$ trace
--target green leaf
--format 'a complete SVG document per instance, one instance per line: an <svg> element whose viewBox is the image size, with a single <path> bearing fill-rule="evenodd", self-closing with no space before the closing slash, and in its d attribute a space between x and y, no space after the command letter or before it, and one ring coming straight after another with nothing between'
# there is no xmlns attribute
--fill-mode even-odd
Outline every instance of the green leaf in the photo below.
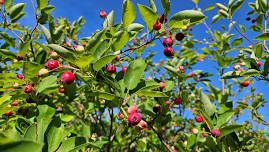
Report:
<svg viewBox="0 0 269 152"><path fill-rule="evenodd" d="M123 27L125 28L129 26L133 21L135 18L136 13L135 12L135 7L133 3L129 0L125 0L123 1L122 14L122 19Z"/></svg>
<svg viewBox="0 0 269 152"><path fill-rule="evenodd" d="M105 33L103 29L102 31L100 31L96 32L94 36L90 37L90 39L89 39L87 44L85 48L85 51L87 51L91 53L92 54L94 54L97 48L101 42L101 39L104 33Z"/></svg>
<svg viewBox="0 0 269 152"><path fill-rule="evenodd" d="M37 75L39 71L43 66L33 62L24 62L23 67L23 73L24 77L29 79L30 78L36 77L36 73Z"/></svg>
<svg viewBox="0 0 269 152"><path fill-rule="evenodd" d="M180 28L184 26L184 22L188 23L189 21L190 25L194 25L198 24L203 21L206 17L202 12L193 10L183 10L185 11L181 11L173 15L169 21L168 24L170 28Z"/></svg>
<svg viewBox="0 0 269 152"><path fill-rule="evenodd" d="M137 59L133 61L132 61L128 67L125 74L123 80L124 78L124 85L125 85L127 89L131 90L135 88L140 81L141 76L143 73L147 65L143 59Z"/></svg>
<svg viewBox="0 0 269 152"><path fill-rule="evenodd" d="M135 23L131 24L130 24L127 29L127 31L130 31L128 32L132 31L136 31L136 32L140 31L145 27L141 24Z"/></svg>
<svg viewBox="0 0 269 152"><path fill-rule="evenodd" d="M253 48L254 52L255 52L255 56L258 58L260 58L262 55L263 48L263 44L260 42L259 42L255 44Z"/></svg>
<svg viewBox="0 0 269 152"><path fill-rule="evenodd" d="M265 33L261 34L254 38L254 40L269 40L269 33Z"/></svg>
<svg viewBox="0 0 269 152"><path fill-rule="evenodd" d="M267 10L268 9L267 0L258 0L259 8L264 14Z"/></svg>
<svg viewBox="0 0 269 152"><path fill-rule="evenodd" d="M267 58L265 63L264 64L264 72L265 76L267 76L269 72L269 58Z"/></svg>
<svg viewBox="0 0 269 152"><path fill-rule="evenodd" d="M85 137L89 137L91 135L91 131L90 126L88 126L84 123L82 123L82 129L81 127L82 136Z"/></svg>
<svg viewBox="0 0 269 152"><path fill-rule="evenodd" d="M96 71L98 71L106 65L116 57L116 55L107 55L109 56L105 56L96 61L93 65L93 69Z"/></svg>
<svg viewBox="0 0 269 152"><path fill-rule="evenodd" d="M240 76L245 77L250 76L248 77L252 76L256 76L260 75L260 72L254 69L251 69L243 71L240 72Z"/></svg>
<svg viewBox="0 0 269 152"><path fill-rule="evenodd" d="M166 18L169 16L170 12L170 0L161 0L162 7ZM197 1L199 0L195 0Z"/></svg>
<svg viewBox="0 0 269 152"><path fill-rule="evenodd" d="M25 7L25 4L23 3L18 3L14 5L9 9L8 14L11 19L15 18L20 15L23 11Z"/></svg>
<svg viewBox="0 0 269 152"><path fill-rule="evenodd" d="M38 93L42 93L44 90L48 89L57 88L58 86L56 83L58 79L56 76L50 76L48 77L47 77L43 80L41 82L37 87L37 91Z"/></svg>
<svg viewBox="0 0 269 152"><path fill-rule="evenodd" d="M226 11L224 12L228 12L228 8L220 3L216 3L216 6L220 9Z"/></svg>
<svg viewBox="0 0 269 152"><path fill-rule="evenodd" d="M233 118L234 112L229 111L231 112L226 112L219 116L217 120L217 124L216 127L219 128L226 123L228 123L228 121L229 121L232 116Z"/></svg>
<svg viewBox="0 0 269 152"><path fill-rule="evenodd" d="M3 152L41 152L42 150L43 144L37 143L31 141L27 141L23 140L22 141L10 142L6 143L8 144L0 145L0 151Z"/></svg>
<svg viewBox="0 0 269 152"><path fill-rule="evenodd" d="M55 52L59 54L59 56L60 56L66 60L72 63L75 61L75 57L74 53L69 50L68 50L65 48L55 44L49 44L48 47L49 47L55 51Z"/></svg>
<svg viewBox="0 0 269 152"><path fill-rule="evenodd" d="M112 27L114 23L114 11L112 10L107 16L103 24L103 27L104 29Z"/></svg>
<svg viewBox="0 0 269 152"><path fill-rule="evenodd" d="M56 151L56 150L59 146L64 137L64 133L65 129L64 124L61 123L61 119L59 117L55 117L57 118L53 119L51 123L48 128L46 136L48 147L48 152L52 152Z"/></svg>
<svg viewBox="0 0 269 152"><path fill-rule="evenodd" d="M46 8L47 4L47 0L37 0L37 9L40 11L45 8Z"/></svg>
<svg viewBox="0 0 269 152"><path fill-rule="evenodd" d="M61 119L63 122L67 122L71 121L74 117L74 115L63 115L62 114Z"/></svg>
<svg viewBox="0 0 269 152"><path fill-rule="evenodd" d="M245 26L241 25L239 25L241 31L244 33L246 32Z"/></svg>
<svg viewBox="0 0 269 152"><path fill-rule="evenodd" d="M10 46L15 47L15 39L14 39L10 36L7 34L3 32L0 32L0 34L1 38L5 40L7 44L8 43Z"/></svg>
<svg viewBox="0 0 269 152"><path fill-rule="evenodd" d="M157 13L150 8L146 6L138 4L139 11L143 19L146 24L148 31L151 31L153 28L153 24L157 21L159 17Z"/></svg>
<svg viewBox="0 0 269 152"><path fill-rule="evenodd" d="M153 0L149 0L150 7L153 11L153 12L157 13L157 9L155 4Z"/></svg>
<svg viewBox="0 0 269 152"><path fill-rule="evenodd" d="M213 123L210 117L206 112L207 111L202 110L204 109L199 109L200 113L201 114L209 129L209 130L213 129Z"/></svg>
<svg viewBox="0 0 269 152"><path fill-rule="evenodd" d="M80 56L75 60L74 64L77 66L81 68L83 68L89 65L94 59L95 58L91 55L87 55L89 56Z"/></svg>
<svg viewBox="0 0 269 152"><path fill-rule="evenodd" d="M231 10L231 15L233 15L235 11L236 11L243 5L244 1L245 0L238 0L238 1L233 4L235 5L232 5Z"/></svg>
<svg viewBox="0 0 269 152"><path fill-rule="evenodd" d="M98 45L97 49L94 53L94 61L92 62L95 62L102 57L105 52L108 51L109 47L109 41L107 40L102 40L100 44Z"/></svg>
<svg viewBox="0 0 269 152"><path fill-rule="evenodd" d="M199 1L200 0L192 0L196 5Z"/></svg>
<svg viewBox="0 0 269 152"><path fill-rule="evenodd" d="M188 138L187 143L187 148L191 148L196 142L196 135L195 134L191 134Z"/></svg>
<svg viewBox="0 0 269 152"><path fill-rule="evenodd" d="M212 25L217 22L220 18L220 15L216 14L218 15L215 15L212 19L211 25L212 23Z"/></svg>
<svg viewBox="0 0 269 152"><path fill-rule="evenodd" d="M129 40L129 35L127 31L121 31L117 33L114 35L113 47L115 51L118 51L122 49L126 44Z"/></svg>
<svg viewBox="0 0 269 152"><path fill-rule="evenodd" d="M214 113L214 109L212 104L210 100L209 101L209 97L202 92L201 93L201 98L200 96L201 102L201 108L210 116L212 116Z"/></svg>
<svg viewBox="0 0 269 152"><path fill-rule="evenodd" d="M46 39L49 44L52 43L52 39L51 34L47 28L45 26L41 25L40 25L42 32L43 32Z"/></svg>
<svg viewBox="0 0 269 152"><path fill-rule="evenodd" d="M168 97L166 94L158 91L152 91L140 90L138 91L134 94L141 95L142 95L150 97Z"/></svg>
<svg viewBox="0 0 269 152"><path fill-rule="evenodd" d="M210 5L206 7L203 11L207 11L211 10L215 8L215 5Z"/></svg>
<svg viewBox="0 0 269 152"><path fill-rule="evenodd" d="M110 100L114 100L117 96L116 96L113 94L105 92L101 92L100 91L96 92L90 93L91 96L97 96L102 99Z"/></svg>
<svg viewBox="0 0 269 152"><path fill-rule="evenodd" d="M234 40L233 41L231 45L234 47L235 46L241 45L243 42L243 38L241 37L239 38L238 38Z"/></svg>
<svg viewBox="0 0 269 152"><path fill-rule="evenodd" d="M8 50L4 49L0 49L0 52L1 56L2 56L12 59L16 58L16 54Z"/></svg>
<svg viewBox="0 0 269 152"><path fill-rule="evenodd" d="M241 125L229 125L229 126L221 128L220 131L220 136L217 138L220 139L225 136L230 134L230 133L239 131L243 129L243 126Z"/></svg>
<svg viewBox="0 0 269 152"><path fill-rule="evenodd" d="M235 78L239 77L239 72L237 71L230 71L226 73L225 72L222 76L222 79L228 79Z"/></svg>

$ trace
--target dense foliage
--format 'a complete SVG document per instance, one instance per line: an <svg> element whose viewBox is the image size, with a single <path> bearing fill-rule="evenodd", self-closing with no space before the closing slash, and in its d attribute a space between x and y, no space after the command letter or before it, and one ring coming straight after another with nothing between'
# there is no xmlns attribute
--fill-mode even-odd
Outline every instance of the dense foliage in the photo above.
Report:
<svg viewBox="0 0 269 152"><path fill-rule="evenodd" d="M20 20L25 15L24 10L26 3L15 3L11 0L1 0L0 67L0 152L38 152L105 151L185 151L226 151L230 152L239 151L266 151L269 147L268 123L263 120L263 115L257 110L262 108L266 102L262 94L256 91L252 84L257 81L268 82L269 66L269 50L266 42L269 38L267 31L268 5L266 0L254 0L247 5L253 10L247 13L255 17L245 19L254 23L249 29L233 20L233 16L245 2L244 0L229 0L228 4L217 3L204 8L200 8L197 0L193 0L194 10L180 10L175 14L170 14L170 0L161 0L163 10L158 10L153 0L149 0L149 6L142 1L136 7L130 0L123 0L121 23L114 23L114 11L107 14L104 10L100 10L100 20L104 19L102 30L97 30L87 37L80 38L79 33L85 21L82 17L71 23L65 18L55 18L50 14L55 8L46 0L36 0L33 5L35 10L36 23L34 27L23 26L19 24ZM208 29L207 33L212 38L199 41L191 33L191 28L198 24L204 24ZM219 73L208 73L203 70L192 70L195 66L205 60L211 60ZM215 30L213 25L220 20L228 20L230 25L221 25L221 31ZM257 36L253 41L245 35L246 30L255 31ZM205 11L218 10L212 20L204 15ZM240 116L243 110L251 116L251 121L244 121ZM156 52L151 51L152 46L158 43L163 45L163 49ZM133 23L138 13L143 17L144 23ZM217 88L215 82L211 80L212 76L218 78L221 82L221 88ZM165 59L156 64L152 59L156 55ZM250 46L243 46L243 40L250 42ZM196 49L196 45L203 46L201 50ZM232 33L234 28L238 33Z"/></svg>

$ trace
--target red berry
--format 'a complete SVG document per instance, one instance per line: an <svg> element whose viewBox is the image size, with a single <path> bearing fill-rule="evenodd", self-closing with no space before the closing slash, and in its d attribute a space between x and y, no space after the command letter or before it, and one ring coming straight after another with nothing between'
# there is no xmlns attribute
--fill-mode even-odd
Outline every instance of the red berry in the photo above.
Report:
<svg viewBox="0 0 269 152"><path fill-rule="evenodd" d="M61 83L66 85L70 84L74 82L75 76L72 72L66 72L62 73L60 77L60 81Z"/></svg>
<svg viewBox="0 0 269 152"><path fill-rule="evenodd" d="M81 45L84 47L87 45L84 43Z"/></svg>
<svg viewBox="0 0 269 152"><path fill-rule="evenodd" d="M111 74L116 73L116 67L113 65L108 65L107 67L107 71Z"/></svg>
<svg viewBox="0 0 269 152"><path fill-rule="evenodd" d="M14 113L11 111L9 111L5 113L6 116L10 116Z"/></svg>
<svg viewBox="0 0 269 152"><path fill-rule="evenodd" d="M133 42L134 46L135 45L138 43L136 39L134 39Z"/></svg>
<svg viewBox="0 0 269 152"><path fill-rule="evenodd" d="M33 88L35 85L35 83L33 82L29 82L29 83Z"/></svg>
<svg viewBox="0 0 269 152"><path fill-rule="evenodd" d="M247 17L246 20L249 21L252 19L249 17Z"/></svg>
<svg viewBox="0 0 269 152"><path fill-rule="evenodd" d="M127 68L128 67L122 67L121 72L124 73L126 72Z"/></svg>
<svg viewBox="0 0 269 152"><path fill-rule="evenodd" d="M163 52L166 57L173 57L174 55L174 50L170 47L166 47Z"/></svg>
<svg viewBox="0 0 269 152"><path fill-rule="evenodd" d="M250 22L255 23L256 21L256 19L254 19Z"/></svg>
<svg viewBox="0 0 269 152"><path fill-rule="evenodd" d="M181 102L181 97L180 96L176 98L175 97L174 101L176 105L179 105Z"/></svg>
<svg viewBox="0 0 269 152"><path fill-rule="evenodd" d="M59 88L59 92L61 93L64 93L64 88Z"/></svg>
<svg viewBox="0 0 269 152"><path fill-rule="evenodd" d="M145 122L142 122L140 126L142 128L146 128L147 126Z"/></svg>
<svg viewBox="0 0 269 152"><path fill-rule="evenodd" d="M188 77L193 77L194 74L191 72L188 74Z"/></svg>
<svg viewBox="0 0 269 152"><path fill-rule="evenodd" d="M130 106L128 109L128 113L130 114L134 113L138 113L138 109L136 105L132 105L134 106Z"/></svg>
<svg viewBox="0 0 269 152"><path fill-rule="evenodd" d="M118 61L116 62L120 61L120 55L117 55L114 59L114 61Z"/></svg>
<svg viewBox="0 0 269 152"><path fill-rule="evenodd" d="M18 61L23 60L23 56L21 55L17 55L17 59Z"/></svg>
<svg viewBox="0 0 269 152"><path fill-rule="evenodd" d="M19 74L17 74L16 78L19 79L23 79L23 75Z"/></svg>
<svg viewBox="0 0 269 152"><path fill-rule="evenodd" d="M105 18L106 16L106 12L103 10L102 9L99 13L99 15L101 18Z"/></svg>
<svg viewBox="0 0 269 152"><path fill-rule="evenodd" d="M164 82L160 82L160 87L161 89L165 88L165 83Z"/></svg>
<svg viewBox="0 0 269 152"><path fill-rule="evenodd" d="M180 41L184 39L185 35L181 33L177 33L175 37L177 41Z"/></svg>
<svg viewBox="0 0 269 152"><path fill-rule="evenodd" d="M117 119L120 120L124 119L124 115L123 115L119 112L117 115Z"/></svg>
<svg viewBox="0 0 269 152"><path fill-rule="evenodd" d="M199 122L203 122L203 118L200 116L196 116L195 118L196 122L201 123Z"/></svg>
<svg viewBox="0 0 269 152"><path fill-rule="evenodd" d="M141 120L141 118L140 114L136 113L133 113L129 115L128 118L128 124L132 126L134 126L138 124Z"/></svg>
<svg viewBox="0 0 269 152"><path fill-rule="evenodd" d="M0 0L0 4L3 5L4 4L4 0Z"/></svg>
<svg viewBox="0 0 269 152"><path fill-rule="evenodd" d="M18 101L15 101L10 104L13 106L17 106L18 105Z"/></svg>
<svg viewBox="0 0 269 152"><path fill-rule="evenodd" d="M244 81L240 84L245 87L246 87L250 84L249 81Z"/></svg>
<svg viewBox="0 0 269 152"><path fill-rule="evenodd" d="M168 101L166 101L165 104L168 105L171 103Z"/></svg>
<svg viewBox="0 0 269 152"><path fill-rule="evenodd" d="M261 67L262 63L260 61L256 61L259 67Z"/></svg>
<svg viewBox="0 0 269 152"><path fill-rule="evenodd" d="M171 47L173 44L173 40L170 38L166 38L164 39L162 45L163 43L163 46L167 47Z"/></svg>
<svg viewBox="0 0 269 152"><path fill-rule="evenodd" d="M160 23L166 23L167 21L167 17L166 19L164 14L163 14L159 16L159 19Z"/></svg>
<svg viewBox="0 0 269 152"><path fill-rule="evenodd" d="M153 25L153 29L157 31L159 31L161 28L161 23L158 21L156 21Z"/></svg>
<svg viewBox="0 0 269 152"><path fill-rule="evenodd" d="M28 85L24 87L24 92L28 94L32 92L33 89L32 86Z"/></svg>
<svg viewBox="0 0 269 152"><path fill-rule="evenodd" d="M207 137L207 134L205 133L202 134L203 137Z"/></svg>
<svg viewBox="0 0 269 152"><path fill-rule="evenodd" d="M215 137L219 137L220 135L220 131L217 129L213 129L211 132L212 136Z"/></svg>
<svg viewBox="0 0 269 152"><path fill-rule="evenodd" d="M49 69L50 70L52 70L58 68L59 64L57 60L48 60L46 64L45 63L45 67Z"/></svg>

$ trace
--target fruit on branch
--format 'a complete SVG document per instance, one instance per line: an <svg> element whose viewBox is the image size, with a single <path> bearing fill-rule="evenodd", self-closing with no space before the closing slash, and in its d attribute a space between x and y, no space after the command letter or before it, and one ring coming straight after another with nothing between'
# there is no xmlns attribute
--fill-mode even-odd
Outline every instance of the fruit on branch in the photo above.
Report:
<svg viewBox="0 0 269 152"><path fill-rule="evenodd" d="M117 55L113 60L117 62L120 61L120 55Z"/></svg>
<svg viewBox="0 0 269 152"><path fill-rule="evenodd" d="M128 67L122 67L121 72L124 73L126 72L127 68Z"/></svg>
<svg viewBox="0 0 269 152"><path fill-rule="evenodd" d="M175 37L177 41L182 41L184 39L185 35L181 33L177 33Z"/></svg>
<svg viewBox="0 0 269 152"><path fill-rule="evenodd" d="M185 70L184 66L180 66L176 68L176 71L179 73L183 71L185 71Z"/></svg>
<svg viewBox="0 0 269 152"><path fill-rule="evenodd" d="M252 18L248 17L247 16L246 21L250 21L251 19Z"/></svg>
<svg viewBox="0 0 269 152"><path fill-rule="evenodd" d="M162 24L167 22L167 17L166 19L164 14L160 15L159 18L160 23L162 23Z"/></svg>
<svg viewBox="0 0 269 152"><path fill-rule="evenodd" d="M40 69L37 75L37 77L44 76L48 74L49 73L48 69L47 69L44 68Z"/></svg>
<svg viewBox="0 0 269 152"><path fill-rule="evenodd" d="M194 75L191 71L188 75L188 77L193 77Z"/></svg>
<svg viewBox="0 0 269 152"><path fill-rule="evenodd" d="M262 64L262 62L258 61L257 61L255 62L257 63L260 68Z"/></svg>
<svg viewBox="0 0 269 152"><path fill-rule="evenodd" d="M207 133L203 133L202 135L203 137L207 137Z"/></svg>
<svg viewBox="0 0 269 152"><path fill-rule="evenodd" d="M169 101L165 101L165 104L168 105L171 103Z"/></svg>
<svg viewBox="0 0 269 152"><path fill-rule="evenodd" d="M32 92L33 89L32 86L28 85L24 87L24 92L28 94Z"/></svg>
<svg viewBox="0 0 269 152"><path fill-rule="evenodd" d="M173 40L170 38L165 38L162 43L164 47L171 47L173 44Z"/></svg>
<svg viewBox="0 0 269 152"><path fill-rule="evenodd" d="M139 42L135 39L132 40L134 41L132 41L134 45L135 45Z"/></svg>
<svg viewBox="0 0 269 152"><path fill-rule="evenodd" d="M250 84L249 81L244 81L240 84L244 87L250 86L248 85Z"/></svg>
<svg viewBox="0 0 269 152"><path fill-rule="evenodd" d="M16 78L19 79L23 79L23 75L19 74L17 74Z"/></svg>
<svg viewBox="0 0 269 152"><path fill-rule="evenodd" d="M160 108L161 108L159 104L157 104L153 107L153 111L156 113L159 113L160 112Z"/></svg>
<svg viewBox="0 0 269 152"><path fill-rule="evenodd" d="M64 93L64 88L59 88L59 92L61 93Z"/></svg>
<svg viewBox="0 0 269 152"><path fill-rule="evenodd" d="M165 88L165 83L164 82L160 82L160 87L161 89Z"/></svg>
<svg viewBox="0 0 269 152"><path fill-rule="evenodd" d="M120 120L124 119L124 115L123 115L119 112L117 115L117 119Z"/></svg>
<svg viewBox="0 0 269 152"><path fill-rule="evenodd" d="M74 45L73 47L75 51L79 54L83 53L84 51L84 47L80 45Z"/></svg>
<svg viewBox="0 0 269 152"><path fill-rule="evenodd" d="M14 113L11 111L9 111L5 113L6 116L10 116Z"/></svg>
<svg viewBox="0 0 269 152"><path fill-rule="evenodd" d="M161 28L161 23L158 21L156 21L153 25L153 29L157 31L159 31Z"/></svg>
<svg viewBox="0 0 269 152"><path fill-rule="evenodd" d="M100 10L99 15L101 18L105 18L106 16L106 12L104 10Z"/></svg>
<svg viewBox="0 0 269 152"><path fill-rule="evenodd" d="M58 53L57 53L54 51L50 50L48 53L52 59L58 59L59 57Z"/></svg>
<svg viewBox="0 0 269 152"><path fill-rule="evenodd" d="M180 96L174 99L174 103L177 105L181 104L181 102L182 98Z"/></svg>
<svg viewBox="0 0 269 152"><path fill-rule="evenodd" d="M254 19L250 22L255 23L256 21L256 19Z"/></svg>
<svg viewBox="0 0 269 152"><path fill-rule="evenodd" d="M51 70L55 69L59 67L59 64L57 60L48 60L46 64L45 65L46 68L50 70Z"/></svg>
<svg viewBox="0 0 269 152"><path fill-rule="evenodd" d="M143 123L140 123L140 127L143 129L147 127L146 123L145 122L141 122Z"/></svg>
<svg viewBox="0 0 269 152"><path fill-rule="evenodd" d="M11 106L17 106L18 105L18 101L15 101L11 103Z"/></svg>
<svg viewBox="0 0 269 152"><path fill-rule="evenodd" d="M174 50L170 47L166 47L163 52L166 57L173 57L174 55Z"/></svg>
<svg viewBox="0 0 269 152"><path fill-rule="evenodd" d="M17 57L16 57L18 61L23 60L23 56L21 55L17 55Z"/></svg>
<svg viewBox="0 0 269 152"><path fill-rule="evenodd" d="M132 105L134 106L130 106L128 109L128 113L130 114L134 113L138 113L138 109L136 105Z"/></svg>
<svg viewBox="0 0 269 152"><path fill-rule="evenodd" d="M131 113L128 117L128 123L130 126L134 126L138 124L139 124L140 120L141 122L141 118L140 114L136 113Z"/></svg>
<svg viewBox="0 0 269 152"><path fill-rule="evenodd" d="M191 129L191 130L193 134L198 134L199 133L198 129L194 128Z"/></svg>
<svg viewBox="0 0 269 152"><path fill-rule="evenodd" d="M214 137L219 137L220 135L220 131L218 129L214 129L211 131L211 135Z"/></svg>
<svg viewBox="0 0 269 152"><path fill-rule="evenodd" d="M113 65L108 65L107 67L107 71L111 74L116 73L116 67Z"/></svg>
<svg viewBox="0 0 269 152"><path fill-rule="evenodd" d="M196 116L195 118L196 122L201 123L199 122L203 122L203 118L200 116Z"/></svg>
<svg viewBox="0 0 269 152"><path fill-rule="evenodd" d="M65 72L61 74L60 78L60 82L65 85L66 85L70 84L74 82L75 76L72 72Z"/></svg>
<svg viewBox="0 0 269 152"><path fill-rule="evenodd" d="M4 4L4 0L0 0L0 4L3 5Z"/></svg>

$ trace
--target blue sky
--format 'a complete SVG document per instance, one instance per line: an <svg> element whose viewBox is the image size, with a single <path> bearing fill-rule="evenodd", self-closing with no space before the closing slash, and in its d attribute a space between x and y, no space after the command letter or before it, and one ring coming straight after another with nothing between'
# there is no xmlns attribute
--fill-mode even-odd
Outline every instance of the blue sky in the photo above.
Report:
<svg viewBox="0 0 269 152"><path fill-rule="evenodd" d="M119 23L121 20L121 16L122 0L56 0L51 0L50 4L56 6L56 9L51 13L55 18L60 17L64 17L68 18L71 22L78 19L80 16L84 16L86 23L79 36L80 38L88 36L97 29L101 29L103 21L99 16L100 9L105 10L108 14L111 10L115 10L115 23ZM28 14L21 19L20 23L33 27L35 23L35 19L32 6L31 4L31 0L16 0L16 2L21 2L26 3L25 11ZM171 14L187 9L192 9L195 7L194 3L190 0L171 0ZM245 19L250 9L246 2L241 9L237 12L233 18L237 23L241 24L246 25L246 29L251 26L251 22L247 22ZM200 25L193 27L193 31L190 33L194 34L196 39L201 40L204 38L208 39L211 36L205 33L206 29L204 25L200 23ZM214 66L211 61L204 61L206 62L201 62L193 69L201 69L207 72L216 73ZM267 94L269 89L269 85L264 83L263 80L259 82L255 82L254 87L255 85L257 92L265 94L265 99L269 99L269 94ZM157 62L161 59L165 59L163 53L163 46L158 42L156 42L156 46L150 50L158 51L158 55L153 60ZM209 5L217 3L223 3L223 0L200 0L199 5L202 9ZM217 13L217 9L215 9L205 13L208 17L206 20L208 24L211 22L211 18ZM222 24L227 26L229 23L228 21L222 19L211 28L215 29L220 30L220 25ZM139 13L136 4L136 18L134 22L140 23L144 24L144 23ZM265 107L261 111L265 116L265 120L269 121L269 111L264 109L268 109L268 102ZM148 0L130 0L135 4L139 3L141 4L148 5ZM220 82L218 81L218 77L211 77L212 84L216 84L216 86L220 88ZM155 4L156 3L159 14L161 14L162 10L160 0L154 0ZM245 34L252 39L259 34L248 31ZM241 120L250 119L250 116L246 115L242 115L245 117ZM239 37L238 33L234 30L231 32L237 35L233 38ZM247 46L250 44L244 39L243 45ZM228 0L225 0L226 4ZM245 1L251 2L250 0Z"/></svg>

